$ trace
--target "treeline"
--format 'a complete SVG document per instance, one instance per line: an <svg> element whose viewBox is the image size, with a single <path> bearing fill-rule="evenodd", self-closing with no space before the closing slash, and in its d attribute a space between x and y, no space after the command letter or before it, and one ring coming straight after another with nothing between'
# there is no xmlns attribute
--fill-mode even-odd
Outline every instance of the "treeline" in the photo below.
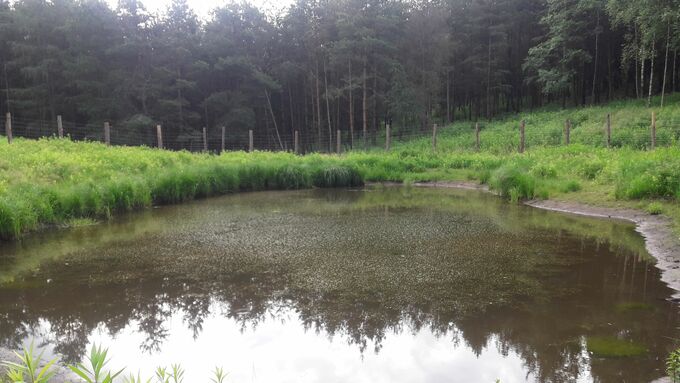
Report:
<svg viewBox="0 0 680 383"><path fill-rule="evenodd" d="M161 16L147 12L138 0L120 0L115 10L100 0L0 0L0 55L2 94L1 112L11 111L14 118L32 128L50 130L41 121L54 122L59 114L66 120L93 127L110 120L118 132L133 134L162 123L165 135L180 143L201 138L202 127L208 127L209 135L218 136L222 125L233 135L251 129L277 147L291 146L294 129L299 131L306 148L332 149L336 130L342 130L348 143L355 144L374 139L385 120L391 121L398 131L420 131L439 121L488 119L501 113L520 111L550 103L581 105L604 102L617 97L647 97L678 89L677 51L680 46L680 0L300 0L280 14L271 17L245 2L230 4L215 10L209 20L200 20L183 0L175 0Z"/></svg>

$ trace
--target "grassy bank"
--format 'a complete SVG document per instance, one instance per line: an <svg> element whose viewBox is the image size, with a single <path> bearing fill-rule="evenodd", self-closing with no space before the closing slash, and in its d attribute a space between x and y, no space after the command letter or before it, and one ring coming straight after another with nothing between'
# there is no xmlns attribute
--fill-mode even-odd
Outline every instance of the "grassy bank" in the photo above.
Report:
<svg viewBox="0 0 680 383"><path fill-rule="evenodd" d="M481 133L481 151L475 151L474 135L469 122L455 123L440 130L437 152L432 151L430 138L396 141L390 153L382 150L355 151L341 155L318 155L296 156L288 153L232 152L220 155L194 154L135 147L107 147L101 144L49 139L35 141L18 139L11 145L0 139L0 238L13 238L46 225L76 225L111 216L117 212L129 211L159 204L175 203L202 197L240 191L346 186L358 185L365 181L395 181L399 182L473 180L486 184L510 200L537 198L557 198L610 206L621 206L645 209L654 214L667 214L680 223L680 214L677 203L680 192L680 150L675 143L680 136L680 95L672 95L666 108L657 111L658 149L648 151L650 110L639 100L623 101L605 106L568 110L544 109L485 123ZM527 153L515 153L519 137L518 122L521 118L527 121ZM605 148L603 125L607 112L612 114L612 148ZM563 126L566 119L572 120L571 145L565 146L563 140Z"/></svg>
<svg viewBox="0 0 680 383"><path fill-rule="evenodd" d="M0 147L0 238L12 238L45 225L61 225L78 224L89 219L107 218L118 212L140 209L151 205L182 202L190 199L241 191L349 186L361 185L362 181L356 170L343 164L339 158L315 156L300 157L285 153L226 153L220 156L174 152L135 147L107 147L98 143L77 143L66 140L43 139L38 141L17 139L11 146L3 140Z"/></svg>

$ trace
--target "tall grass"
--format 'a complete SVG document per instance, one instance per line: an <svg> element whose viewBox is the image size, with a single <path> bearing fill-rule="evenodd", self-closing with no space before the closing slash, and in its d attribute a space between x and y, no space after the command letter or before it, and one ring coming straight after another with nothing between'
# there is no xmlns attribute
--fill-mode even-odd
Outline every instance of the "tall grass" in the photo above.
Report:
<svg viewBox="0 0 680 383"><path fill-rule="evenodd" d="M483 124L481 152L474 151L474 135L469 122L460 122L441 129L436 153L432 151L429 137L396 143L390 153L382 150L351 151L341 156L315 154L299 157L288 153L232 152L218 156L135 147L110 147L97 143L75 143L68 140L45 139L36 141L18 139L11 145L0 139L0 239L11 239L46 225L63 225L85 219L106 219L120 212L140 209L156 204L170 204L210 196L242 191L357 186L366 181L387 181L408 182L470 179L487 184L508 199L549 198L555 195L596 188L619 200L662 199L675 202L680 196L680 151L675 143L680 134L680 94L674 94L668 107L657 111L659 142L665 146L654 151L647 150L649 110L639 100L623 101L604 106L565 110L547 109L507 117ZM603 133L604 120L606 113L612 113L614 148L605 149ZM527 154L516 154L519 136L518 124L519 118L527 120ZM562 146L563 124L568 117L572 122L572 145Z"/></svg>
<svg viewBox="0 0 680 383"><path fill-rule="evenodd" d="M0 143L0 239L18 238L22 233L47 225L63 224L81 218L108 218L117 213L143 208L156 204L168 204L239 191L246 191L319 187L357 186L363 184L363 180L356 169L335 157L314 155L302 157L286 153L254 153L232 152L220 156L163 151L149 148L107 147L97 143L77 143L66 140L45 139L36 141L18 139L11 145Z"/></svg>

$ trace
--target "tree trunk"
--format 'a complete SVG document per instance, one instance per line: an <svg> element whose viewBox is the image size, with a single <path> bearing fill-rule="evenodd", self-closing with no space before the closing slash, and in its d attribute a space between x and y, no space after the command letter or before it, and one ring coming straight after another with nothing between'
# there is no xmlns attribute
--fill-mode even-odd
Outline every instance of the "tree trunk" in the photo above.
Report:
<svg viewBox="0 0 680 383"><path fill-rule="evenodd" d="M644 48L641 48L641 52L640 53L641 57L640 70L640 98L642 98L644 94L645 78L645 71L646 55L644 51Z"/></svg>
<svg viewBox="0 0 680 383"><path fill-rule="evenodd" d="M651 107L651 99L653 86L653 82L655 51L655 37L653 36L651 55L650 69L649 82L649 89L648 94L647 107Z"/></svg>
<svg viewBox="0 0 680 383"><path fill-rule="evenodd" d="M595 55L594 60L593 77L591 97L591 105L595 105L595 93L597 76L598 62L599 44L600 26L600 22L599 9L597 12L597 21L595 35Z"/></svg>
<svg viewBox="0 0 680 383"><path fill-rule="evenodd" d="M179 121L179 131L181 132L183 129L183 111L182 102L181 87L179 86L179 82L181 78L181 74L178 66L176 71L177 73L177 99L178 103Z"/></svg>
<svg viewBox="0 0 680 383"><path fill-rule="evenodd" d="M668 59L669 50L670 42L670 21L668 21L667 30L667 36L665 56L664 65L664 71L662 85L662 89L660 107L663 108L664 102L666 83L667 79Z"/></svg>
<svg viewBox="0 0 680 383"><path fill-rule="evenodd" d="M611 45L609 45L608 48L608 57L607 61L608 73L608 95L607 100L608 102L612 100L612 83L613 83L611 67Z"/></svg>
<svg viewBox="0 0 680 383"><path fill-rule="evenodd" d="M635 57L635 66L634 70L635 74L635 84L636 98L640 98L639 82L639 78L638 69L640 64L639 61L640 55L640 51L638 48L636 56ZM637 26L635 26L635 38L636 44L638 44L637 31Z"/></svg>
<svg viewBox="0 0 680 383"><path fill-rule="evenodd" d="M489 121L491 118L491 108L490 91L491 61L491 26L489 26L488 33L489 33L488 40L488 44L487 67L487 79L486 96L486 116Z"/></svg>
<svg viewBox="0 0 680 383"><path fill-rule="evenodd" d="M317 122L317 150L321 150L321 130L322 126L321 119L320 92L319 77L318 58L316 61L316 100Z"/></svg>
<svg viewBox="0 0 680 383"><path fill-rule="evenodd" d="M676 70L677 54L677 50L674 50L674 56L672 74L672 92L675 92L676 90Z"/></svg>
<svg viewBox="0 0 680 383"><path fill-rule="evenodd" d="M367 133L368 129L367 110L367 59L364 55L363 68L363 85L362 109L363 135L364 147L367 143Z"/></svg>
<svg viewBox="0 0 680 383"><path fill-rule="evenodd" d="M329 152L332 152L333 148L333 140L331 120L329 101L328 90L327 74L326 67L326 60L324 56L323 62L324 80L324 84L325 90L324 92L325 96L327 116L328 130L328 134Z"/></svg>
<svg viewBox="0 0 680 383"><path fill-rule="evenodd" d="M674 50L674 56L672 74L672 92L675 92L676 90L676 70L677 54L677 50Z"/></svg>
<svg viewBox="0 0 680 383"><path fill-rule="evenodd" d="M451 122L450 111L451 113L450 104L450 71L447 67L447 71L446 73L447 77L446 84L446 122L449 123Z"/></svg>
<svg viewBox="0 0 680 383"><path fill-rule="evenodd" d="M274 124L276 136L281 150L284 150L283 144L280 136L277 123L274 112L272 106L270 97L268 92L265 88L264 94L265 93L266 98L273 124Z"/></svg>
<svg viewBox="0 0 680 383"><path fill-rule="evenodd" d="M6 98L5 100L7 103L7 113L13 112L11 111L9 104L10 106L9 97L9 79L7 76L7 64L6 62L4 66L5 68L5 94ZM674 79L673 84L675 84L675 80ZM673 79L674 77L675 79L675 73L674 75Z"/></svg>
<svg viewBox="0 0 680 383"><path fill-rule="evenodd" d="M373 117L373 143L375 144L377 129L378 129L377 108L377 70L376 65L374 62L373 69Z"/></svg>
<svg viewBox="0 0 680 383"><path fill-rule="evenodd" d="M351 58L348 63L349 73L349 115L350 137L350 148L354 148L354 121L353 100L352 67L352 63Z"/></svg>

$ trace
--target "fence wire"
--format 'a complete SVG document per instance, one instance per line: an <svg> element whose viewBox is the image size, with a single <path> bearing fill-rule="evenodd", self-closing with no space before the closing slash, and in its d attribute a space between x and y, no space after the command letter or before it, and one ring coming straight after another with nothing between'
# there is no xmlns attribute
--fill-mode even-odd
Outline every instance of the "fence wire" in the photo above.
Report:
<svg viewBox="0 0 680 383"><path fill-rule="evenodd" d="M516 151L523 147L527 149L534 147L565 145L569 143L582 143L600 147L628 147L641 150L680 144L680 120L669 119L656 121L653 125L650 118L639 117L625 122L625 128L618 127L616 123L612 123L608 131L605 119L599 129L586 129L575 123L570 126L568 138L566 128L547 128L526 123L524 129L524 146L521 141L522 134L519 121L511 129L493 129L493 122L462 124L428 129L400 127L393 127L388 134L385 126L365 132L356 129L352 134L348 129L329 131L298 132L297 149L299 153L347 151L353 149L388 149L407 143L419 148L430 145L433 149L440 148L463 150L473 150ZM175 151L208 152L261 150L295 152L295 132L290 130L276 132L273 128L258 131L236 130L220 127L208 127L197 129L186 129L181 132L165 132L161 126L162 148ZM110 124L108 144L115 146L134 146L161 147L157 126L138 128L120 127ZM11 117L11 134L13 138L37 139L59 137L58 121L33 120ZM69 121L61 121L63 136L74 141L106 142L105 124L86 124ZM8 135L8 121L5 120L3 132Z"/></svg>

